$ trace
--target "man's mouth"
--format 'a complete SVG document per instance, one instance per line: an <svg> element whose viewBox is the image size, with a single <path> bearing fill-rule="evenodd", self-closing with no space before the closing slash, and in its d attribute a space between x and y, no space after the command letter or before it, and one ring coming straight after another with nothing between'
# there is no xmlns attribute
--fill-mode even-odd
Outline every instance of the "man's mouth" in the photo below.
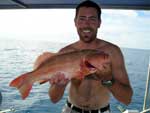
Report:
<svg viewBox="0 0 150 113"><path fill-rule="evenodd" d="M87 29L82 31L85 33L90 33L92 31L88 29Z"/></svg>

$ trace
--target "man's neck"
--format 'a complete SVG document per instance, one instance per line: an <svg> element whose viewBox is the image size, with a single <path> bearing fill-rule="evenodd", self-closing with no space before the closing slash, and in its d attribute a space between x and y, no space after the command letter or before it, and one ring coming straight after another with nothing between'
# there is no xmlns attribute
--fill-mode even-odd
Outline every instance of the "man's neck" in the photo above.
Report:
<svg viewBox="0 0 150 113"><path fill-rule="evenodd" d="M91 42L87 43L80 40L80 41L76 43L76 47L80 49L96 49L98 44L98 39L96 39Z"/></svg>

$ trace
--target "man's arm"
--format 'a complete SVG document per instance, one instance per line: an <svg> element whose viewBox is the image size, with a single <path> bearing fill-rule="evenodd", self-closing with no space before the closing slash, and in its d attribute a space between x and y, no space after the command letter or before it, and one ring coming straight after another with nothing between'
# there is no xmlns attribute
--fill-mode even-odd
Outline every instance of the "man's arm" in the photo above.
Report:
<svg viewBox="0 0 150 113"><path fill-rule="evenodd" d="M49 89L49 96L51 100L53 103L57 103L62 97L64 93L66 87L69 81L70 80L66 79L64 74L62 73L57 73L50 81L51 87Z"/></svg>
<svg viewBox="0 0 150 113"><path fill-rule="evenodd" d="M111 61L112 59L112 72L113 78L115 82L114 83L110 88L109 86L109 90L112 92L113 96L121 102L127 105L131 102L132 97L133 93L129 80L126 70L124 62L124 59L120 49L117 47L115 47L115 49L112 54Z"/></svg>
<svg viewBox="0 0 150 113"><path fill-rule="evenodd" d="M66 76L62 73L57 73L50 81L51 86L50 87L49 92L49 96L51 100L53 103L57 103L62 97L64 93L66 87L69 82L69 80L64 77ZM62 49L58 52L60 53L64 53L69 52L74 50L70 49L70 47L66 47Z"/></svg>
<svg viewBox="0 0 150 113"><path fill-rule="evenodd" d="M52 102L55 103L59 101L62 97L64 93L65 88L68 82L68 79L65 78L63 74L64 73L60 73L56 74L52 79L51 77L50 83L51 85L49 89L49 96ZM38 57L35 62L33 68L35 69L39 67L40 65L41 64L45 61L52 56L52 54L48 52L45 52L39 56Z"/></svg>

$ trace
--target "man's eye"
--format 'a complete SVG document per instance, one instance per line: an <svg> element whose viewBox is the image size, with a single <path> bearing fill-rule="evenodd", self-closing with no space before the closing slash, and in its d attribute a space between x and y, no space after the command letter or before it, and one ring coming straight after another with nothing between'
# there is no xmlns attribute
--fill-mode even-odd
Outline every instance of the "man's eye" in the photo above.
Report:
<svg viewBox="0 0 150 113"><path fill-rule="evenodd" d="M79 20L83 20L82 21L86 19L84 18L79 18Z"/></svg>
<svg viewBox="0 0 150 113"><path fill-rule="evenodd" d="M98 20L94 17L90 18L90 20L94 21Z"/></svg>

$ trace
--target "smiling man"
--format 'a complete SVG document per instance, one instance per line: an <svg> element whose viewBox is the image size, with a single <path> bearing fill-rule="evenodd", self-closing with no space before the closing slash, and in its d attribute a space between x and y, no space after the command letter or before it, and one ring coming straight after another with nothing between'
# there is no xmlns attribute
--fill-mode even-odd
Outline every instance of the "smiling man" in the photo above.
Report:
<svg viewBox="0 0 150 113"><path fill-rule="evenodd" d="M64 93L66 87L69 82L70 84L68 98L67 103L62 111L62 113L109 113L111 112L109 104L110 100L110 94L111 94L119 101L127 105L131 102L132 94L132 90L127 73L124 62L124 59L121 51L119 47L118 46L106 41L102 40L101 38L97 38L97 34L99 27L100 29L101 21L101 9L97 4L93 2L88 0L81 3L76 7L76 13L74 21L79 37L79 41L73 43L63 48L58 52L63 53L86 49L94 49L102 51L108 54L110 59L110 65L112 70L111 74L105 74L100 71L94 74L90 75L86 77L82 80L73 79L70 81L66 79L63 73L59 73L54 76L50 81L51 85L49 92L49 94L51 101L55 103L59 101L62 97ZM39 64L46 59L50 57L50 56L48 52L40 56L36 62L36 66L37 68ZM103 70L103 71L107 70L107 66Z"/></svg>

